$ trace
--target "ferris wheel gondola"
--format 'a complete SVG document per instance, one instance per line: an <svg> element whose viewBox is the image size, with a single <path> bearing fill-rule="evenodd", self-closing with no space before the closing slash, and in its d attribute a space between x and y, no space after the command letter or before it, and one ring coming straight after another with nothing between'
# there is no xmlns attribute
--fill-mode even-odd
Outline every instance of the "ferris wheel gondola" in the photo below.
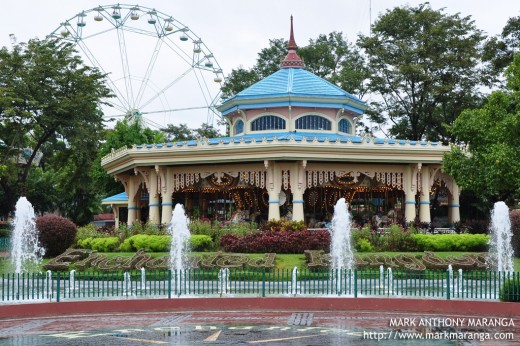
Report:
<svg viewBox="0 0 520 346"><path fill-rule="evenodd" d="M192 32L190 28L169 15L151 8L141 6L117 4L96 7L88 10L84 10L63 22L49 36L73 43L83 56L86 63L106 74L108 86L112 91L114 97L107 100L103 110L106 119L118 119L123 117L131 121L139 121L150 127L161 128L170 123L197 121L213 124L215 116L221 117L215 107L220 97L220 87L223 80L223 72L214 55L198 35Z"/></svg>

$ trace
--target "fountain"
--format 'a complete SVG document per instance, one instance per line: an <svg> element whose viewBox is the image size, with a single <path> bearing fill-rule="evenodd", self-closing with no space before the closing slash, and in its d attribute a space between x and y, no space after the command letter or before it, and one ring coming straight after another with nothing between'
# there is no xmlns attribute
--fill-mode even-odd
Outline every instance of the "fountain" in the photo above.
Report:
<svg viewBox="0 0 520 346"><path fill-rule="evenodd" d="M291 288L290 293L294 296L298 295L297 294L297 282L298 268L296 267L294 267L292 273Z"/></svg>
<svg viewBox="0 0 520 346"><path fill-rule="evenodd" d="M123 277L123 294L124 296L128 296L132 291L131 287L132 285L131 277L129 272L124 272Z"/></svg>
<svg viewBox="0 0 520 346"><path fill-rule="evenodd" d="M496 269L498 272L511 273L513 272L513 250L511 242L512 236L509 214L509 209L504 202L496 202L491 214L491 225L490 229L491 235L489 253L492 259L496 264Z"/></svg>
<svg viewBox="0 0 520 346"><path fill-rule="evenodd" d="M385 285L384 279L385 281L385 274L384 276L385 271L384 270L384 266L382 265L380 265L379 272L379 287L384 289Z"/></svg>
<svg viewBox="0 0 520 346"><path fill-rule="evenodd" d="M185 214L184 207L180 204L177 203L172 213L172 217L171 222L168 228L168 234L171 235L170 258L169 267L175 274L175 279L177 292L180 296L185 271L188 269L188 261L190 232L188 226L189 220Z"/></svg>
<svg viewBox="0 0 520 346"><path fill-rule="evenodd" d="M141 291L146 291L146 271L144 267L141 267L140 272L141 270Z"/></svg>
<svg viewBox="0 0 520 346"><path fill-rule="evenodd" d="M53 294L53 290L52 271L47 269L45 279L44 289L46 289L47 295L47 297L51 300L52 300Z"/></svg>
<svg viewBox="0 0 520 346"><path fill-rule="evenodd" d="M393 274L392 269L393 268L389 267L387 269L388 290L388 295L393 294Z"/></svg>
<svg viewBox="0 0 520 346"><path fill-rule="evenodd" d="M344 198L340 198L337 202L334 208L334 213L330 230L331 234L331 249L330 253L331 257L331 269L337 273L332 287L335 288L337 293L341 294L343 290L341 286L345 274L350 273L351 277L353 273L354 257L351 244L351 217L349 213L347 204Z"/></svg>
<svg viewBox="0 0 520 346"><path fill-rule="evenodd" d="M219 284L219 288L218 292L221 296L230 292L230 283L229 279L230 275L230 270L227 268L221 268L218 275Z"/></svg>
<svg viewBox="0 0 520 346"><path fill-rule="evenodd" d="M75 274L76 270L71 270L69 274L69 291L73 291L77 288L74 287L76 286L75 281Z"/></svg>
<svg viewBox="0 0 520 346"><path fill-rule="evenodd" d="M26 197L20 197L16 204L15 217L13 223L13 229L12 244L11 259L16 273L27 272L36 269L44 254L45 250L39 245L38 234L35 223L35 215L33 207Z"/></svg>
<svg viewBox="0 0 520 346"><path fill-rule="evenodd" d="M460 267L458 270L457 291L458 294L459 292L459 294L463 292L462 287L463 289L463 271Z"/></svg>

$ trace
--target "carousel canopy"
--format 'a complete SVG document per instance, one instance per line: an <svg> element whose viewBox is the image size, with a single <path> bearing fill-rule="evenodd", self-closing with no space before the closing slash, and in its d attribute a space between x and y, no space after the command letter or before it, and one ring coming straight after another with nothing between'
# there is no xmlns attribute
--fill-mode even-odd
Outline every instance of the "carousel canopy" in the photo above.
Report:
<svg viewBox="0 0 520 346"><path fill-rule="evenodd" d="M318 107L325 108L347 109L357 114L362 114L367 107L363 101L322 78L310 72L300 68L285 68L279 70L271 75L240 92L231 98L226 100L218 109L224 115L228 114L239 109L251 109L287 106Z"/></svg>

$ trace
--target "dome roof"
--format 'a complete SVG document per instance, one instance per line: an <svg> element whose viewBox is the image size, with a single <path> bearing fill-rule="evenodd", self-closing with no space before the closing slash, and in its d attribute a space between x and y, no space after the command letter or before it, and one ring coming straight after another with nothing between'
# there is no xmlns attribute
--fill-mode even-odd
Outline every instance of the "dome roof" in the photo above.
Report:
<svg viewBox="0 0 520 346"><path fill-rule="evenodd" d="M225 115L238 109L248 109L285 106L304 106L328 108L344 108L361 115L367 107L363 101L324 79L312 73L301 68L283 68L281 69L223 102L223 104L217 108Z"/></svg>

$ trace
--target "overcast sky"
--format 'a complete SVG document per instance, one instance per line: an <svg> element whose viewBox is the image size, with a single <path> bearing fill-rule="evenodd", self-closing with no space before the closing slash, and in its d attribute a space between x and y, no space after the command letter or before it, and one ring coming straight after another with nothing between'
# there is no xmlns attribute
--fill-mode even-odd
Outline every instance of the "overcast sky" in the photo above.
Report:
<svg viewBox="0 0 520 346"><path fill-rule="evenodd" d="M157 1L143 0L136 3L142 6L149 7L169 15L189 27L192 32L199 36L214 55L226 75L233 69L241 65L247 68L252 66L255 62L259 51L268 45L269 39L276 38L288 38L289 30L289 16L293 14L296 43L303 45L320 34L335 31L342 31L349 41L355 41L359 33L368 34L371 18L373 23L380 14L393 7L408 4L414 6L424 1L376 0L285 0L239 0ZM85 0L66 1L62 0L20 0L11 2L0 11L0 46L9 46L11 43L9 35L14 34L18 42L24 42L33 37L43 38L59 27L60 23L75 16L79 12L94 8L99 5L110 5L116 3ZM429 2L434 9L444 8L447 13L459 13L471 16L478 27L489 35L498 35L509 17L520 15L520 2L516 0L497 0L492 2L481 0L430 0ZM188 122L192 127L205 120L205 112L200 119L195 117L188 119L184 117L179 122ZM168 118L156 119L157 122L177 122L170 114Z"/></svg>

